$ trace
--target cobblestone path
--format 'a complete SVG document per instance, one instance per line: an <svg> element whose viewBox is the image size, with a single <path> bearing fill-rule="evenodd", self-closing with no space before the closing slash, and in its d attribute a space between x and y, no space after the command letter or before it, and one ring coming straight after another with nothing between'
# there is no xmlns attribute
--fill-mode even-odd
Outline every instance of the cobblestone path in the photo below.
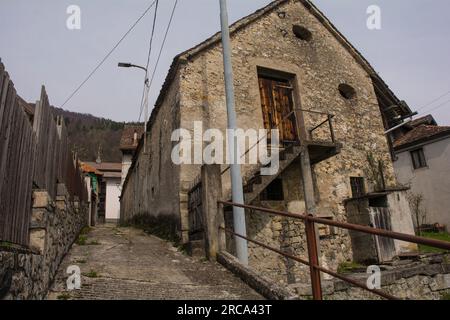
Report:
<svg viewBox="0 0 450 320"><path fill-rule="evenodd" d="M85 245L74 244L61 265L47 299L175 299L262 299L262 297L250 288L239 279L218 264L205 261L190 257L180 252L169 243L134 228L124 228L106 224L92 229L87 236ZM67 291L66 281L68 276L65 271L69 265L78 265L81 270L81 290Z"/></svg>

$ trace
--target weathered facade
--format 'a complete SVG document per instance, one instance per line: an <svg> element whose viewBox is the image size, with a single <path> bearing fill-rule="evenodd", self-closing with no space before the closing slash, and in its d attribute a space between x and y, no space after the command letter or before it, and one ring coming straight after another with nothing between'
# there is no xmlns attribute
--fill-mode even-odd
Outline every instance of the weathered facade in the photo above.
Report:
<svg viewBox="0 0 450 320"><path fill-rule="evenodd" d="M279 0L234 24L231 28L232 56L238 128L245 129L257 129L280 128L285 139L307 142L310 149L317 216L346 222L347 216L344 201L355 196L352 192L351 177L360 177L366 193L378 191L379 185L369 173L373 171L367 155L382 162L383 191L397 187L390 155L390 143L384 134L385 126L392 123L391 116L408 114L409 109L397 99L367 62L309 1ZM194 121L202 122L203 129L216 128L224 132L227 125L220 33L178 56L172 65L149 122L147 133L147 145L141 140L123 187L121 198L121 220L125 222L138 215L148 215L171 223L184 243L189 242L190 220L188 207L189 193L200 173L200 165L175 165L171 159L172 148L171 135L174 130L181 128L194 132ZM248 188L246 198L252 203L303 213L305 207L300 166L294 141L293 148L283 161L277 175L263 179L261 190ZM247 231L250 237L279 247L288 248L298 255L304 255L306 248L302 224L279 218L247 213ZM351 239L347 232L324 229L321 233L321 264L335 270L340 262L353 259ZM283 281L294 282L305 274L283 258L259 248L250 247L250 265L264 273L279 274ZM395 231L413 233L409 213L403 220L392 226ZM247 187L260 167L253 165L241 165ZM224 199L230 199L230 178L228 170L222 175ZM398 244L397 253L411 249ZM386 108L395 104L399 107L388 109L395 114L385 112ZM311 132L320 122L324 125ZM294 117L284 118L289 111ZM328 127L331 117L333 128ZM278 112L275 117L267 117Z"/></svg>
<svg viewBox="0 0 450 320"><path fill-rule="evenodd" d="M438 126L432 115L429 115L415 120L407 124L403 129L403 133L394 143L396 159L394 165L398 181L406 186L411 188L410 192L411 196L422 198L419 208L412 209L414 218L413 220L415 224L439 224L450 230L450 199L449 195L450 185L450 180L443 178L448 175L450 168L450 126Z"/></svg>

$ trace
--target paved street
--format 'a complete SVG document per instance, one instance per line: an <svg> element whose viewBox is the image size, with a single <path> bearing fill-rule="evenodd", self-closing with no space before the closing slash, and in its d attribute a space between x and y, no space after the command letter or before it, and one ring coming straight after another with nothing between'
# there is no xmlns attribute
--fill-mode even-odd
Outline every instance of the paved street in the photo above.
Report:
<svg viewBox="0 0 450 320"><path fill-rule="evenodd" d="M50 299L199 299L261 299L262 297L246 285L239 279L218 264L187 256L169 243L158 238L147 234L140 230L132 228L120 228L113 225L103 225L90 230L84 245L74 244L60 266L55 282L48 297ZM67 267L71 265L76 265L80 267L82 275L81 280L81 290L66 291Z"/></svg>

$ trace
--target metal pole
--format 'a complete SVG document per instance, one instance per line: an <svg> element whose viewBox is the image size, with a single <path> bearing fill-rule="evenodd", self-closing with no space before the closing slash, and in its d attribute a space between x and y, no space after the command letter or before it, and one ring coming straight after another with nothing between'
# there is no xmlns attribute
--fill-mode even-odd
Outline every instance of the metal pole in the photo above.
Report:
<svg viewBox="0 0 450 320"><path fill-rule="evenodd" d="M148 84L149 80L146 76L145 85L145 94L144 98L145 110L144 115L145 119L144 124L144 156L146 153L147 135L147 131L148 113L148 103L149 89L150 89Z"/></svg>
<svg viewBox="0 0 450 320"><path fill-rule="evenodd" d="M233 81L233 76L231 56L231 48L229 27L228 20L227 5L226 0L220 0L220 8L223 54L225 83L228 125L229 133L228 138L229 150L231 165L230 164L232 191L232 198L234 203L244 204L244 199L242 182L241 169L238 163L238 147L233 132L237 127ZM233 213L234 229L236 233L241 235L246 236L246 229L245 212L244 208L237 207L233 206ZM246 240L235 236L236 249L237 257L242 264L248 265L248 249Z"/></svg>

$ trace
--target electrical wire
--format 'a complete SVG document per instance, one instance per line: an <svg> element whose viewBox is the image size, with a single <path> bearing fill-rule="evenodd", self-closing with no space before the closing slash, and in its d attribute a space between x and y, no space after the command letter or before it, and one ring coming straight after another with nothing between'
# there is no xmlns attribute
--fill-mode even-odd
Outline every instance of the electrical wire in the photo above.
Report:
<svg viewBox="0 0 450 320"><path fill-rule="evenodd" d="M169 20L168 24L166 28L164 37L159 52L156 63L151 76L148 86L149 91L151 87L158 67L163 50L165 46L168 35L176 10L178 4L178 0L175 0L174 4ZM141 108L139 119L139 122L142 114L142 109L143 105ZM145 91L145 86L144 89Z"/></svg>
<svg viewBox="0 0 450 320"><path fill-rule="evenodd" d="M143 13L132 25L128 30L114 46L106 55L89 74L81 84L72 92L61 106L62 107L64 107L81 89L90 79L104 63L111 55L123 41L131 32L136 26L145 16L155 4L159 0L154 0L146 9Z"/></svg>
<svg viewBox="0 0 450 320"><path fill-rule="evenodd" d="M145 68L146 70L144 81L144 89L141 101L140 110L138 121L139 122L140 122L142 115L143 110L145 106L144 101L144 96L146 95L146 91L149 91L148 80L148 69L149 67L152 50L155 30L157 18L157 13L159 4L159 0L156 0L156 5L153 19L152 30L149 44L149 48L146 66Z"/></svg>
<svg viewBox="0 0 450 320"><path fill-rule="evenodd" d="M431 105L447 95L450 94L450 91L449 91L445 93L433 100L421 107L416 110L419 111Z"/></svg>

